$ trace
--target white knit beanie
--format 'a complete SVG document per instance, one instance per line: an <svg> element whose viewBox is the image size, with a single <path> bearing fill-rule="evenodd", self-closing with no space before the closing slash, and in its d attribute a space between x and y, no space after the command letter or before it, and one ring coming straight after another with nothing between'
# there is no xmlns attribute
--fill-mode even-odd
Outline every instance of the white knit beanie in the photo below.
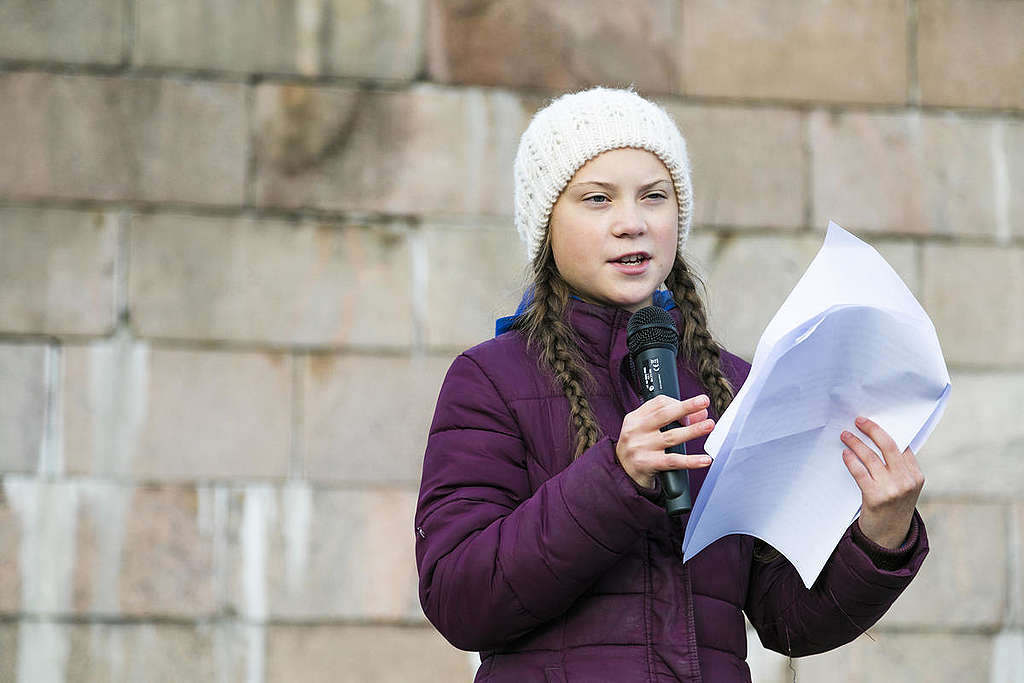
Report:
<svg viewBox="0 0 1024 683"><path fill-rule="evenodd" d="M661 107L630 90L596 87L581 92L562 95L536 113L521 138L514 164L514 216L516 229L525 243L530 261L535 258L544 241L552 207L572 177L581 166L604 151L627 147L645 149L655 154L666 166L673 180L678 206L678 251L682 254L692 220L692 189L685 141L670 115Z"/></svg>

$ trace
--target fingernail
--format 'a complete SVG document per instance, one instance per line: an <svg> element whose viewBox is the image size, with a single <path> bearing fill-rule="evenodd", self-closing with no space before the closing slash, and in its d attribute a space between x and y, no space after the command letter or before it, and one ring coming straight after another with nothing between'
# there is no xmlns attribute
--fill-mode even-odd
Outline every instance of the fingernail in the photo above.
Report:
<svg viewBox="0 0 1024 683"><path fill-rule="evenodd" d="M709 457L704 457L700 458L700 463L704 465L709 465L712 463L712 459Z"/></svg>
<svg viewBox="0 0 1024 683"><path fill-rule="evenodd" d="M856 418L855 422L858 424L864 424L868 420L864 417L860 416Z"/></svg>
<svg viewBox="0 0 1024 683"><path fill-rule="evenodd" d="M709 403L709 397L706 395L700 395L698 398L698 405L702 405L701 406L710 404Z"/></svg>

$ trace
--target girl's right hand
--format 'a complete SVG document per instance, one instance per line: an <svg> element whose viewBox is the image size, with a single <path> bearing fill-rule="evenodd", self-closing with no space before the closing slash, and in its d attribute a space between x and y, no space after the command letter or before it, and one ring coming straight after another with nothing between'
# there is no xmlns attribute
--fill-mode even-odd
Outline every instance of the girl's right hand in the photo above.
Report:
<svg viewBox="0 0 1024 683"><path fill-rule="evenodd" d="M710 401L705 394L681 401L660 394L625 416L616 447L616 456L627 474L639 485L646 488L654 488L656 474L660 471L693 469L709 466L713 460L708 455L685 455L666 453L665 449L709 434L714 429L714 421L708 418L707 407ZM685 426L661 432L659 428L676 421Z"/></svg>

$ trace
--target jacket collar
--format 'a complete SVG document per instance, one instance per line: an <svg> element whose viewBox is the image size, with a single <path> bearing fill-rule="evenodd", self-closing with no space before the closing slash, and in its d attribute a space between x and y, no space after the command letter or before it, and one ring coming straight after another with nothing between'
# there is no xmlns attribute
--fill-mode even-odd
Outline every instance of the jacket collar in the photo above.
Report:
<svg viewBox="0 0 1024 683"><path fill-rule="evenodd" d="M522 298L514 313L497 319L495 325L495 333L496 337L510 330L516 321L527 309L533 298L533 290L532 286L526 289ZM668 290L656 290L653 295L653 305L657 305L666 310L673 310L677 306ZM608 307L595 304L588 304L574 295L573 296L574 303L579 303L591 307L616 311L622 310L614 307Z"/></svg>

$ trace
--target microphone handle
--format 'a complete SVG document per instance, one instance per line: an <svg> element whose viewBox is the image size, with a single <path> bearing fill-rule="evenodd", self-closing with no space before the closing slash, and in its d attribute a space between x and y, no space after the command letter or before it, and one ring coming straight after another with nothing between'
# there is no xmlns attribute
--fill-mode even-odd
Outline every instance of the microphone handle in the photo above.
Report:
<svg viewBox="0 0 1024 683"><path fill-rule="evenodd" d="M644 402L657 396L663 394L679 400L680 394L675 360L676 356L675 350L661 347L653 347L637 354L634 361L638 374L637 383ZM692 507L687 470L672 470L658 473L658 478L666 495L665 507L668 514L674 516L690 511ZM686 455L685 443L666 449L666 452ZM676 421L662 427L661 431L682 427L680 423Z"/></svg>

